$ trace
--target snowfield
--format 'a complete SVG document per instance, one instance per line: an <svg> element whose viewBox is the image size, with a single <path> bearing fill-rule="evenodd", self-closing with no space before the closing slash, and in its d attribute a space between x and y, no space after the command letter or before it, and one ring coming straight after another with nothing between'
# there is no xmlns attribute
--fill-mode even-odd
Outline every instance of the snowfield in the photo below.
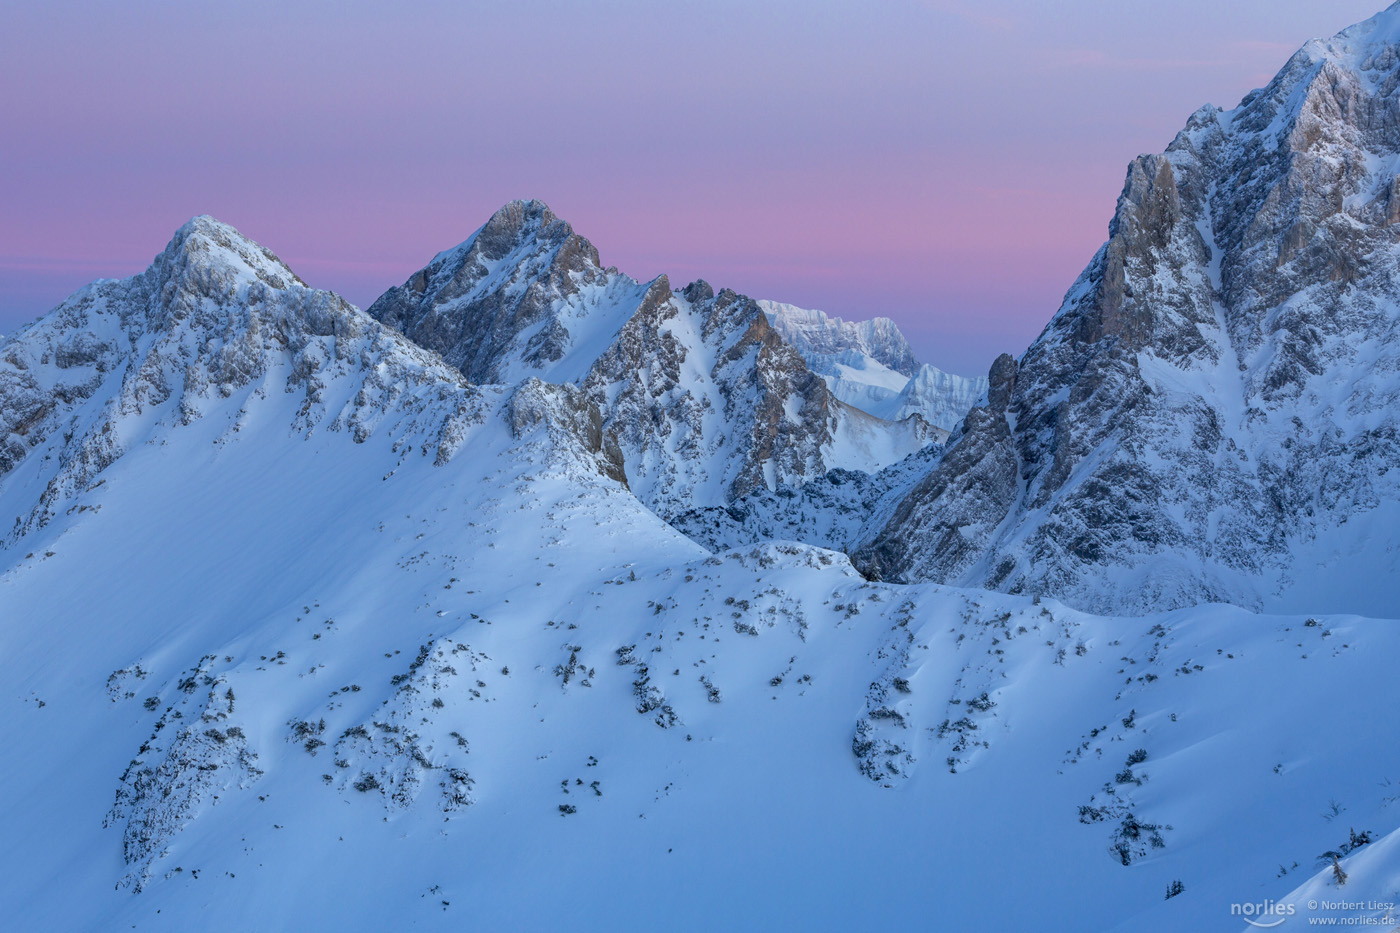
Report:
<svg viewBox="0 0 1400 933"><path fill-rule="evenodd" d="M12 684L1 779L16 807L7 808L5 896L15 928L443 926L864 927L889 923L983 928L1226 929L1232 902L1306 899L1332 872L1318 857L1363 832L1376 841L1343 858L1348 899L1394 900L1400 864L1377 853L1400 814L1396 723L1364 712L1365 695L1393 678L1397 625L1354 617L1264 617L1221 605L1138 619L1091 617L1055 603L937 586L868 584L840 553L784 541L710 555L660 522L612 481L539 468L547 438L513 439L500 417L488 418L445 468L376 436L359 445L334 432L286 443L287 407L222 444L212 416L122 457L69 521L27 537L3 577L5 682Z"/></svg>

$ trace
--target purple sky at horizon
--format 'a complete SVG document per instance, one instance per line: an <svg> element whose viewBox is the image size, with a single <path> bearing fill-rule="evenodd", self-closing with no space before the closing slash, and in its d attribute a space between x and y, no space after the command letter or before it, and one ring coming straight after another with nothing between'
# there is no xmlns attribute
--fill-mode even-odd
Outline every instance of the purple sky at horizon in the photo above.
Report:
<svg viewBox="0 0 1400 933"><path fill-rule="evenodd" d="M1104 237L1129 159L1162 150L1201 103L1229 106L1270 78L1308 37L1331 34L1380 10L1380 0L1181 0L1177 3L894 0L886 3L613 1L383 4L361 0L208 4L146 0L121 3L18 0L0 8L0 333L40 315L90 279L139 273L190 215L212 213L277 253L311 285L336 290L361 307L469 234L510 198L539 197L597 246L603 260L642 280L666 272L677 285L694 278L853 319L892 316L924 360L959 374L982 375L998 351L1020 352L1038 334Z"/></svg>

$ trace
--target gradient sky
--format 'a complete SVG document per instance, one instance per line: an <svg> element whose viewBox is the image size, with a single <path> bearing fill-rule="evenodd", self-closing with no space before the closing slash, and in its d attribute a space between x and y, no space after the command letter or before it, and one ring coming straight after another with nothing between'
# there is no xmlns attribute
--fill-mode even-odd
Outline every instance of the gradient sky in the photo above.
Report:
<svg viewBox="0 0 1400 933"><path fill-rule="evenodd" d="M86 2L6 0L0 21L0 332L40 315L89 279L140 272L190 215L212 213L278 253L312 285L336 290L362 306L471 232L510 198L540 197L598 247L604 261L642 280L666 271L678 285L692 278L853 318L890 315L925 360L955 372L981 375L996 352L1024 350L1103 239L1130 158L1165 147L1192 111L1207 101L1228 107L1268 79L1307 38L1330 34L1381 9L1381 0L1079 0L886 0L878 3L748 2L365 2Z"/></svg>

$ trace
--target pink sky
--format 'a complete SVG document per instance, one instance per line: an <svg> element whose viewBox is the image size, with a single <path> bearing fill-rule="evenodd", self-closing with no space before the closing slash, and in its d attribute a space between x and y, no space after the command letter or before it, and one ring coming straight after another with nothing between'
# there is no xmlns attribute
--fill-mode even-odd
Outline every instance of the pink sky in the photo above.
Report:
<svg viewBox="0 0 1400 933"><path fill-rule="evenodd" d="M1306 38L1332 33L1379 10L1377 0L1179 0L1176 4L943 0L873 4L804 2L425 2L412 5L362 2L60 2L4 4L0 20L0 332L40 315L90 278L138 273L190 215L210 212L277 252L312 285L337 290L361 306L467 235L509 198L540 197L596 244L604 260L643 280L663 272L855 318L886 315L897 320L922 358L955 372L981 375L997 351L1020 352L1039 331L1104 237L1127 162L1141 151L1160 151L1201 103L1229 106L1271 76Z"/></svg>

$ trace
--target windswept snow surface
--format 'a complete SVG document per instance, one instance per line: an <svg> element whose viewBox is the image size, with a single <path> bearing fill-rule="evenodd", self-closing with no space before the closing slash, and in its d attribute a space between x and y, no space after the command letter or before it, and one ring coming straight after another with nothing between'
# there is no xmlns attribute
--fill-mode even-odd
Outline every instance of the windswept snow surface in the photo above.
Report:
<svg viewBox="0 0 1400 933"><path fill-rule="evenodd" d="M1363 833L1386 838L1400 822L1395 720L1369 716L1366 695L1391 679L1400 636L1395 624L1352 617L1266 617L1217 606L1140 619L1101 618L998 593L865 583L839 553L779 542L711 556L664 525L612 481L551 463L547 437L516 437L495 415L476 427L450 464L328 431L289 441L279 419L290 405L223 441L212 417L132 449L64 516L3 553L4 761L6 851L1 893L12 929L335 928L863 928L892 925L993 929L1236 929L1230 904L1303 897L1329 885L1320 855ZM1395 861L1364 846L1343 858L1349 900L1394 899Z"/></svg>

